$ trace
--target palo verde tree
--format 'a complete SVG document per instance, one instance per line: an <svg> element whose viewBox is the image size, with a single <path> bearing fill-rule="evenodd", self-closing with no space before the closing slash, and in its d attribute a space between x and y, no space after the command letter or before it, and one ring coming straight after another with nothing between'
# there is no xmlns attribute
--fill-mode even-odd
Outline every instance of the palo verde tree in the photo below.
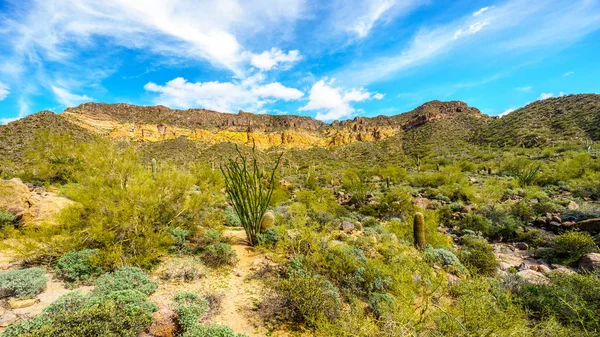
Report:
<svg viewBox="0 0 600 337"><path fill-rule="evenodd" d="M238 157L234 159L230 159L226 164L221 166L221 170L224 177L227 192L231 200L234 209L239 218L241 223L245 230L249 243L254 246L258 243L257 236L260 232L261 225L261 221L267 209L274 189L274 176L281 159L281 154L278 158L274 166L271 170L267 171L260 167L257 160L255 150L255 146L253 146L250 160L248 160L236 146Z"/></svg>

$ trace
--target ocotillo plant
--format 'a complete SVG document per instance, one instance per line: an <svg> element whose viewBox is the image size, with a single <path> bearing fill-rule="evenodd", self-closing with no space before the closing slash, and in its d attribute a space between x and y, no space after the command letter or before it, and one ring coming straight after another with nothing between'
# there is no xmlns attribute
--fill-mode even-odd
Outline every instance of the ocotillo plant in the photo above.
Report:
<svg viewBox="0 0 600 337"><path fill-rule="evenodd" d="M415 246L419 249L423 249L425 247L426 243L425 232L425 228L424 217L422 213L418 212L414 214L414 242Z"/></svg>
<svg viewBox="0 0 600 337"><path fill-rule="evenodd" d="M257 236L260 232L261 226L261 221L266 211L272 195L275 186L274 181L275 173L281 159L280 155L274 166L269 172L259 167L255 153L255 146L253 146L250 161L243 155L237 147L238 157L234 159L229 159L225 165L221 166L221 170L224 177L227 192L231 200L234 209L239 218L241 223L245 230L249 243L254 246L258 243Z"/></svg>

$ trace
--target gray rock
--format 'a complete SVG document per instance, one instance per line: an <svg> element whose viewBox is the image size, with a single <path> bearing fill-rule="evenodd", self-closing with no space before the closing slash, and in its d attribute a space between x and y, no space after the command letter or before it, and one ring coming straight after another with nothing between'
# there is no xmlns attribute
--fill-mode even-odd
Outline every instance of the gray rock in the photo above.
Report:
<svg viewBox="0 0 600 337"><path fill-rule="evenodd" d="M530 269L526 269L518 272L517 271L517 275L518 275L528 282L534 284L540 285L544 284L548 284L548 278L542 274L543 273Z"/></svg>
<svg viewBox="0 0 600 337"><path fill-rule="evenodd" d="M6 327L11 324L15 322L19 319L17 315L13 312L10 312L10 311L0 316L0 327Z"/></svg>
<svg viewBox="0 0 600 337"><path fill-rule="evenodd" d="M347 221L343 221L340 225L340 229L346 232L351 232L355 229L355 225L352 223Z"/></svg>
<svg viewBox="0 0 600 337"><path fill-rule="evenodd" d="M570 210L576 210L580 207L579 206L576 202L572 201L570 201L567 206L567 209Z"/></svg>
<svg viewBox="0 0 600 337"><path fill-rule="evenodd" d="M600 233L600 218L593 218L595 219L590 219L582 221L576 223L576 225L581 231L585 231L591 234L596 234Z"/></svg>
<svg viewBox="0 0 600 337"><path fill-rule="evenodd" d="M523 242L518 242L514 244L514 247L520 250L528 250L529 247L527 243Z"/></svg>
<svg viewBox="0 0 600 337"><path fill-rule="evenodd" d="M579 267L580 271L587 271L600 270L600 253L589 253L582 257L579 262Z"/></svg>

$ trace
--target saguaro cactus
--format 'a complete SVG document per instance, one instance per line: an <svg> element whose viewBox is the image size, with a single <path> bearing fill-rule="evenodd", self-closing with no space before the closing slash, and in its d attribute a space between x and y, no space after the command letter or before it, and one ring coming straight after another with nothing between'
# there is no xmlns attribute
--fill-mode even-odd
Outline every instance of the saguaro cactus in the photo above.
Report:
<svg viewBox="0 0 600 337"><path fill-rule="evenodd" d="M414 242L415 246L419 249L423 249L424 248L426 244L425 231L425 226L424 217L422 213L418 212L414 214Z"/></svg>
<svg viewBox="0 0 600 337"><path fill-rule="evenodd" d="M154 179L156 177L157 169L157 160L154 158L153 157L151 162L152 170L152 175Z"/></svg>

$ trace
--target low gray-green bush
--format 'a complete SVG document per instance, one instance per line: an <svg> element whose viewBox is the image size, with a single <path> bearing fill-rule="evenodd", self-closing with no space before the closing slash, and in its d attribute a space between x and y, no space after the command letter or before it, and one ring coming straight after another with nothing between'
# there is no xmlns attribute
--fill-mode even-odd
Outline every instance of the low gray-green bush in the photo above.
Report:
<svg viewBox="0 0 600 337"><path fill-rule="evenodd" d="M145 272L138 268L132 267L123 267L112 272L107 273L98 278L95 283L96 287L94 291L100 294L107 294L114 291L134 289L146 295L152 294L158 286L157 282L151 280Z"/></svg>
<svg viewBox="0 0 600 337"><path fill-rule="evenodd" d="M13 270L1 273L0 274L0 297L9 297L32 298L42 292L46 288L47 278L43 269L37 268L27 268L29 269Z"/></svg>
<svg viewBox="0 0 600 337"><path fill-rule="evenodd" d="M92 261L92 257L97 253L97 250L89 249L78 251L72 251L68 252L58 259L55 267L58 276L69 282L76 282L88 280L94 275L100 272L101 268Z"/></svg>

